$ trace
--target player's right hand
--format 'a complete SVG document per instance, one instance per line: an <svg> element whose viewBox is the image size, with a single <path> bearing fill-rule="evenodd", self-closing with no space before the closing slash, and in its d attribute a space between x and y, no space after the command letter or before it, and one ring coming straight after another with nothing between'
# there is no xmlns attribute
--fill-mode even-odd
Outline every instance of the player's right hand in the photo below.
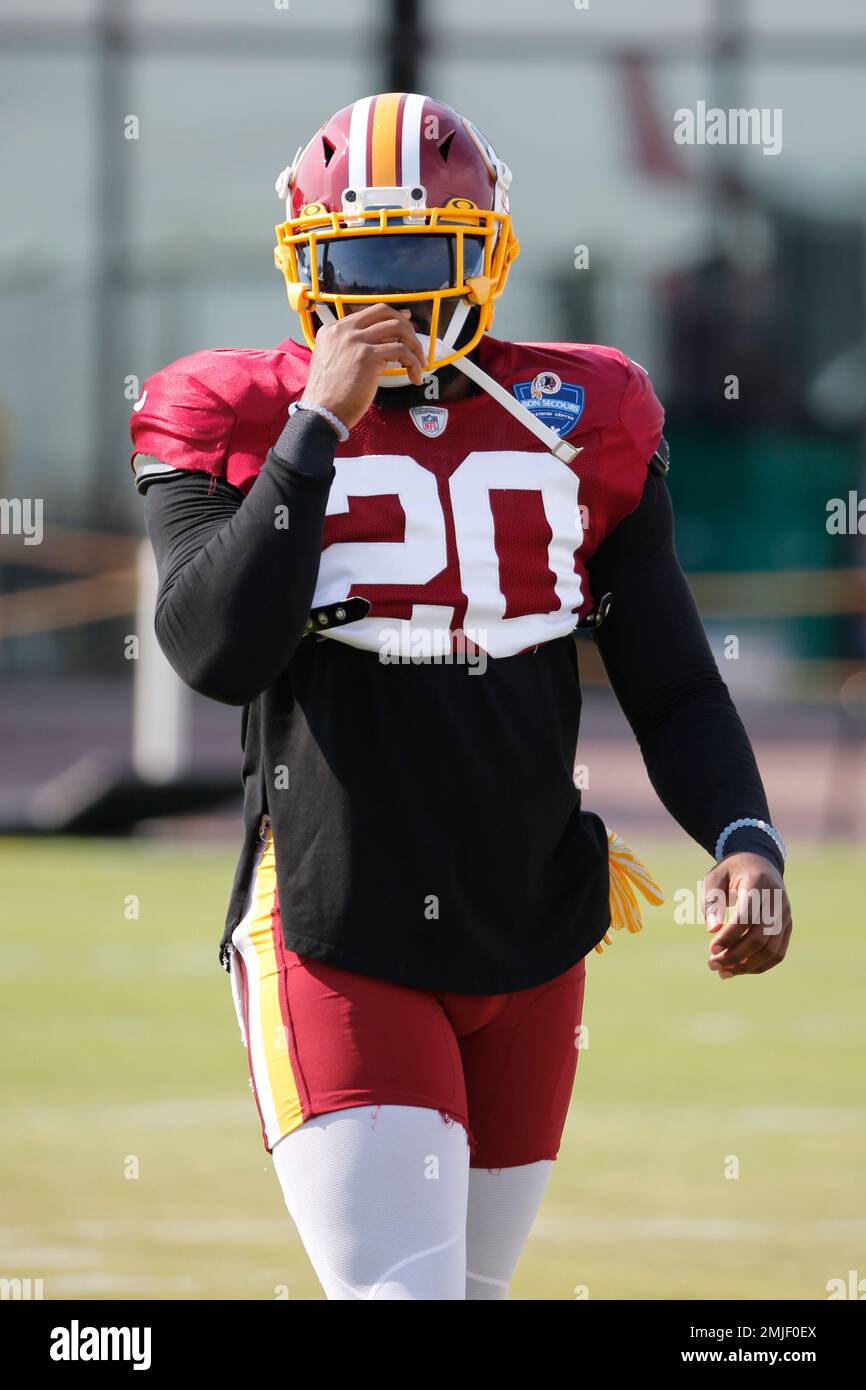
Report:
<svg viewBox="0 0 866 1390"><path fill-rule="evenodd" d="M410 309L401 310L386 304L368 305L318 329L303 397L328 409L349 428L355 425L367 411L380 384L381 369L387 364L398 363L405 368L411 382L420 386L426 365L423 350L410 320Z"/></svg>

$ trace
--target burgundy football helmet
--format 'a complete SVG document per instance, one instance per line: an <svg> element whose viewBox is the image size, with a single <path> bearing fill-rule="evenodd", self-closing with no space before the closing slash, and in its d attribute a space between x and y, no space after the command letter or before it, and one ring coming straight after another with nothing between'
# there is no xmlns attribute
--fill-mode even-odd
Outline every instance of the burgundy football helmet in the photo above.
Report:
<svg viewBox="0 0 866 1390"><path fill-rule="evenodd" d="M300 315L305 339L312 347L317 323L344 316L347 306L383 302L426 307L430 338L419 335L427 350L427 370L432 372L470 352L493 321L494 306L520 248L512 230L507 196L512 174L477 128L447 105L418 94L390 93L361 99L330 117L280 176L275 187L286 204L286 220L276 228L275 261L284 274L290 304ZM400 385L408 381L404 369L395 365L383 369L383 384Z"/></svg>

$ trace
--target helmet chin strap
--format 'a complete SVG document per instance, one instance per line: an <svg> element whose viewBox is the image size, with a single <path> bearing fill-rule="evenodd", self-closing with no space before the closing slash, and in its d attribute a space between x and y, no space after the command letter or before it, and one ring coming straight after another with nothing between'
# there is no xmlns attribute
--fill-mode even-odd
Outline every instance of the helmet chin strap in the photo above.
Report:
<svg viewBox="0 0 866 1390"><path fill-rule="evenodd" d="M569 444L521 403L497 381L466 356L460 356L452 364L494 399L531 433L545 444L551 455L568 464L583 450ZM451 352L472 306L468 300L462 299L457 306L444 338L436 340L436 356L447 356ZM407 373L383 376L380 385L384 387L401 387L410 384ZM323 324L336 322L336 317L328 304L315 303L316 312ZM426 356L429 356L430 337L419 332L418 337Z"/></svg>
<svg viewBox="0 0 866 1390"><path fill-rule="evenodd" d="M453 365L489 394L520 423L547 446L550 453L563 462L569 463L582 451L581 447L572 446L542 421L473 361L464 356L455 360Z"/></svg>

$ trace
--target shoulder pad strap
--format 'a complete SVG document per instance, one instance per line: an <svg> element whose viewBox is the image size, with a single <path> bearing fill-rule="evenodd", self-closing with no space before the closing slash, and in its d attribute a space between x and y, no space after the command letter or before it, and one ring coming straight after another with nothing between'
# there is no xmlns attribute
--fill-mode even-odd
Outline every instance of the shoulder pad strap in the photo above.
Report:
<svg viewBox="0 0 866 1390"><path fill-rule="evenodd" d="M669 471L669 446L667 440L662 436L655 452L649 461L648 466L649 470L654 474L658 476L665 476Z"/></svg>

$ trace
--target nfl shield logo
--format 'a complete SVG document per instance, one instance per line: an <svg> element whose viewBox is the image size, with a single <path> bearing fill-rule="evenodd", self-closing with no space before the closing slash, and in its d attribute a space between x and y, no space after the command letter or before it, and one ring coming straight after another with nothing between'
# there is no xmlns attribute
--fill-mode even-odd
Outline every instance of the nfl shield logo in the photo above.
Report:
<svg viewBox="0 0 866 1390"><path fill-rule="evenodd" d="M410 415L417 429L424 435L431 437L435 437L442 434L447 424L448 413L447 408L426 405L411 408Z"/></svg>

